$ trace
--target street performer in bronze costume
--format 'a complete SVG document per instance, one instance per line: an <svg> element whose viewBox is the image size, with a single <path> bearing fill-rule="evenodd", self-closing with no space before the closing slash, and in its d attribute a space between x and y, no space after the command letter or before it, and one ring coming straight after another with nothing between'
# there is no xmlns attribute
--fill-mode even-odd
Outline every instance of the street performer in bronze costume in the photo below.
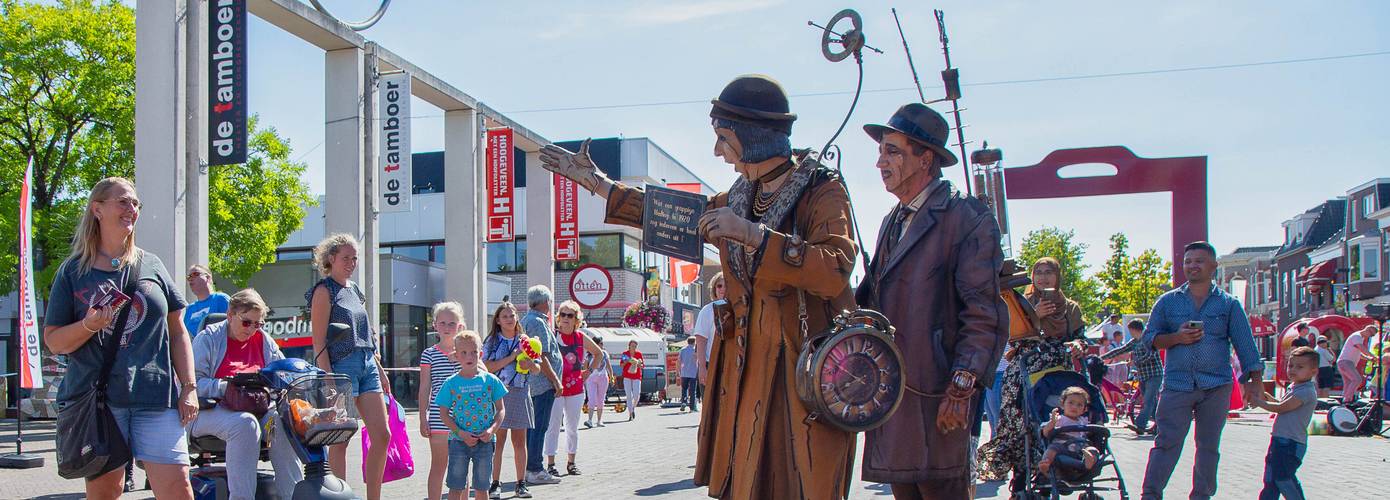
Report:
<svg viewBox="0 0 1390 500"><path fill-rule="evenodd" d="M998 290L1002 258L997 220L983 201L963 195L942 177L942 168L957 163L956 157L944 147L949 128L944 118L923 104L914 103L901 107L885 125L865 125L865 130L879 145L878 167L886 189L901 201L883 220L869 271L855 295L860 306L882 312L896 328L895 341L903 355L907 393L897 410L883 425L866 433L863 480L890 484L896 499L970 499L974 495L969 458L972 454L970 429L977 417L982 389L989 386L1009 332L1009 312Z"/></svg>
<svg viewBox="0 0 1390 500"><path fill-rule="evenodd" d="M803 342L797 295L805 293L808 332L825 330L836 313L855 306L849 284L857 249L851 233L851 212L846 188L836 173L800 153L794 155L789 137L795 115L789 112L787 95L777 82L761 74L737 77L722 90L710 113L716 138L713 151L741 175L732 188L713 197L698 224L702 235L720 249L729 306L716 314L720 329L713 341L696 464L695 484L708 485L710 497L733 499L844 499L850 483L854 435L808 418L808 410L795 393L793 369ZM552 145L541 151L543 166L606 198L606 223L642 226L644 190L608 180L587 155L587 142L575 154Z"/></svg>

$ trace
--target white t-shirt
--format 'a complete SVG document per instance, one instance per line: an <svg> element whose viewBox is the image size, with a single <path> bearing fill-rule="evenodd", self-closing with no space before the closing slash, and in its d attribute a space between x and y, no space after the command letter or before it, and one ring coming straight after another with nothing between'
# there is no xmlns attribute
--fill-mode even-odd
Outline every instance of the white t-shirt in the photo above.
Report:
<svg viewBox="0 0 1390 500"><path fill-rule="evenodd" d="M1358 332L1352 334L1345 339L1342 349L1338 357L1338 362L1345 361L1350 361L1353 363L1360 363L1362 354L1367 353L1364 344L1364 337Z"/></svg>
<svg viewBox="0 0 1390 500"><path fill-rule="evenodd" d="M1104 335L1103 339L1107 341L1111 340L1116 332L1126 332L1127 328L1125 326L1118 323L1113 323L1107 322L1101 325L1101 329ZM1127 333L1123 338L1127 337Z"/></svg>
<svg viewBox="0 0 1390 500"><path fill-rule="evenodd" d="M697 316L693 329L693 334L703 338L706 348L706 362L708 362L712 348L712 340L715 335L714 309L715 303L712 302L702 307Z"/></svg>

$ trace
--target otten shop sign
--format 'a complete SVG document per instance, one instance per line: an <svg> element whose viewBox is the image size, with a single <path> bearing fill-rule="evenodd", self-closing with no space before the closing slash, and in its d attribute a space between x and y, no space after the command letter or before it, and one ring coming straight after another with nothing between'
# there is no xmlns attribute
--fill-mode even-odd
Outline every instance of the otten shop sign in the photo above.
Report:
<svg viewBox="0 0 1390 500"><path fill-rule="evenodd" d="M208 80L209 84L208 101L208 165L225 165L245 163L247 154L246 47L246 6L243 0L213 0L208 11Z"/></svg>
<svg viewBox="0 0 1390 500"><path fill-rule="evenodd" d="M612 278L606 269L596 264L587 264L578 268L571 277L569 286L572 298L584 309L593 309L601 307L608 301L612 294L613 284Z"/></svg>
<svg viewBox="0 0 1390 500"><path fill-rule="evenodd" d="M412 172L410 130L410 115L411 77L403 72L381 74L378 86L380 121L378 135L380 139L378 164L380 169L378 187L380 212L401 212L410 210L412 194Z"/></svg>

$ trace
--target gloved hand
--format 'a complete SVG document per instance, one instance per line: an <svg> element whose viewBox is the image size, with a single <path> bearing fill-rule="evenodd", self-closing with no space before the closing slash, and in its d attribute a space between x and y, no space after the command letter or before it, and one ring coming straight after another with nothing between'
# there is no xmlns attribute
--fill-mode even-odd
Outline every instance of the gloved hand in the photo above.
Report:
<svg viewBox="0 0 1390 500"><path fill-rule="evenodd" d="M554 144L548 144L541 149L540 156L542 167L549 171L570 179L586 189L606 198L611 188L612 183L601 170L597 168L589 154L589 146L592 139L586 139L580 146L578 152L573 153Z"/></svg>
<svg viewBox="0 0 1390 500"><path fill-rule="evenodd" d="M755 247L761 244L765 230L765 226L748 220L738 215L729 207L721 207L704 213L698 223L700 231L708 241L717 242L725 238L730 239L746 247Z"/></svg>

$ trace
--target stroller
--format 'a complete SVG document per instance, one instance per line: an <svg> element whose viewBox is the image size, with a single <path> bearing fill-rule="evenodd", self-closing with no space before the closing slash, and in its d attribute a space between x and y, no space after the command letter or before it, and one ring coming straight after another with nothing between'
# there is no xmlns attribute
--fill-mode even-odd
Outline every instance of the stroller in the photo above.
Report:
<svg viewBox="0 0 1390 500"><path fill-rule="evenodd" d="M1102 497L1097 492L1118 491L1122 500L1129 499L1120 470L1116 463L1109 445L1110 431L1102 425L1108 420L1107 409L1098 388L1089 382L1086 375L1058 367L1039 372L1027 377L1022 392L1025 423L1029 430L1025 435L1025 442L1030 452L1025 453L1025 469L1029 477L1018 497L1027 500L1047 498L1053 499L1079 492L1080 500L1098 500ZM1054 438L1069 432L1084 432L1087 439L1100 453L1094 466L1087 470L1081 457L1058 454L1048 474L1040 473L1033 458L1044 453L1052 440L1042 437L1041 428L1051 417L1052 410L1060 407L1060 394L1071 386L1083 387L1090 394L1090 406L1087 416L1092 425L1057 428L1053 433ZM1114 477L1101 477L1107 465L1114 470ZM1115 482L1114 487L1101 484Z"/></svg>

